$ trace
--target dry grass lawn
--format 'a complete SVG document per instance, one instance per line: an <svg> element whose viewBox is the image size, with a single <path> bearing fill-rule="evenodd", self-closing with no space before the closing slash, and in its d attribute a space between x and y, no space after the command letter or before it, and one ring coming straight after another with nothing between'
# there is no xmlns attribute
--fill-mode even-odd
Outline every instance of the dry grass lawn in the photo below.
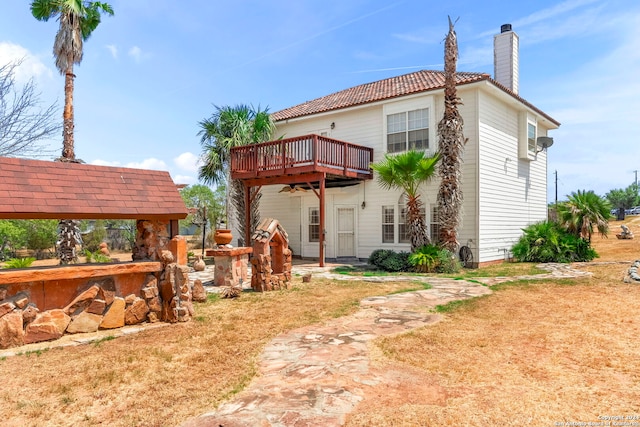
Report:
<svg viewBox="0 0 640 427"><path fill-rule="evenodd" d="M598 416L640 415L640 286L621 283L628 263L583 266L594 273L593 278L547 282L534 282L503 286L490 296L481 298L445 314L444 322L400 336L376 341L371 347L376 368L393 379L364 400L349 417L348 426L532 425L549 426L561 421L598 422ZM323 282L315 279L310 285L297 282L293 290L261 294L245 293L239 300L219 300L197 305L197 316L192 322L148 330L137 334L76 347L55 348L1 359L0 418L4 426L174 426L189 418L211 410L246 385L255 373L255 361L263 345L280 332L353 312L362 297L406 289L408 283ZM627 220L637 239L625 241L615 239L620 223L613 223L610 239L594 238L594 246L601 256L597 261L630 261L640 257L640 218ZM527 275L530 266L522 266Z"/></svg>

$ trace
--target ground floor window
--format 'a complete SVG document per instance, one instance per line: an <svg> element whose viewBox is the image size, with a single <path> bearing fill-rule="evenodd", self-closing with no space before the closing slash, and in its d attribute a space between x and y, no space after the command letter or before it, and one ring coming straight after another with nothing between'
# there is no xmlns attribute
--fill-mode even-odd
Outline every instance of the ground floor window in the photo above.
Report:
<svg viewBox="0 0 640 427"><path fill-rule="evenodd" d="M320 232L320 217L319 208L309 208L309 242L319 242Z"/></svg>
<svg viewBox="0 0 640 427"><path fill-rule="evenodd" d="M395 224L395 212L393 204L388 206L382 206L382 243L395 243L394 223Z"/></svg>
<svg viewBox="0 0 640 427"><path fill-rule="evenodd" d="M439 216L438 209L437 205L431 205L430 233L430 237L433 244L439 243L439 231L440 227L439 222Z"/></svg>

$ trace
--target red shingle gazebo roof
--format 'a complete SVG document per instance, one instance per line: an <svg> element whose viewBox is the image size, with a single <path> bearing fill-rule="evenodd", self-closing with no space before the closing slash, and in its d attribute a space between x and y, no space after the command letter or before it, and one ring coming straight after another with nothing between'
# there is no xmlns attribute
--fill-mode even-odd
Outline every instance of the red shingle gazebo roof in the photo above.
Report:
<svg viewBox="0 0 640 427"><path fill-rule="evenodd" d="M0 157L0 218L5 219L159 219L174 220L186 218L188 212L177 188L168 172L117 167L110 167L85 164Z"/></svg>

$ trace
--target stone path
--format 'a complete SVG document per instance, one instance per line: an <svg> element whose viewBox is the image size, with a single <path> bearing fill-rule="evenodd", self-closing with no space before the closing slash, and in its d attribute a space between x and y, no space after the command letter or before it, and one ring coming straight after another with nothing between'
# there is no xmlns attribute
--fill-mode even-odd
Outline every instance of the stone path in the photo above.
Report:
<svg viewBox="0 0 640 427"><path fill-rule="evenodd" d="M367 342L378 337L397 334L437 322L441 316L429 312L430 308L455 300L467 299L492 293L489 286L515 279L506 277L480 278L470 281L441 278L419 278L415 276L390 276L368 277L342 275L331 273L331 267L296 266L294 272L300 274L311 273L315 277L337 280L398 281L423 280L431 285L432 289L368 298L361 301L361 309L357 313L327 322L290 331L277 337L264 349L259 362L259 374L246 389L214 411L184 422L180 427L337 426L344 424L347 415L364 397L367 391L384 381L384 374L371 369ZM576 270L565 264L548 264L540 266L550 272L542 275L517 277L523 279L565 278L585 276L591 274Z"/></svg>

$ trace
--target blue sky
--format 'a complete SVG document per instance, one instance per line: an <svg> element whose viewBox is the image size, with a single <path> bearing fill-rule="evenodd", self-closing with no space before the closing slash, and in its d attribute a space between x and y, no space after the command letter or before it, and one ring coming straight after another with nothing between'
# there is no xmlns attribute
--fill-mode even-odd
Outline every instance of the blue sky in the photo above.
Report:
<svg viewBox="0 0 640 427"><path fill-rule="evenodd" d="M89 163L169 170L176 183L196 184L199 148L198 122L212 114L213 105L251 104L269 108L271 112L357 85L422 69L443 69L443 41L448 29L447 15L459 19L456 25L460 54L458 70L493 73L493 37L504 23L510 23L520 38L520 95L562 123L552 134L556 144L549 150L549 201L555 198L554 171L558 171L558 199L578 189L594 190L599 194L631 184L640 165L640 3L634 0L505 1L501 0L428 2L421 0L234 1L110 0L116 15L106 17L85 45L84 60L75 70L76 156ZM63 77L56 71L51 51L58 21L38 22L30 14L29 1L4 0L0 6L0 64L24 57L19 78L34 77L44 102L63 104ZM61 137L49 142L57 157L61 146Z"/></svg>

